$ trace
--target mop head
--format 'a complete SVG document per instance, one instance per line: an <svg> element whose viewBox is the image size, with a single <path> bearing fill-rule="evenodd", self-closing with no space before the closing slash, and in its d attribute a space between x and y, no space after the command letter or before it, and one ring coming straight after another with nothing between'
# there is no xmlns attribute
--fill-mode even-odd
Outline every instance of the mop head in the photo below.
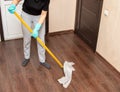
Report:
<svg viewBox="0 0 120 92"><path fill-rule="evenodd" d="M65 61L63 68L65 76L61 77L63 78L58 79L58 82L63 85L64 88L67 88L69 85L71 81L72 77L72 72L75 71L74 66L73 68L74 63L72 62Z"/></svg>

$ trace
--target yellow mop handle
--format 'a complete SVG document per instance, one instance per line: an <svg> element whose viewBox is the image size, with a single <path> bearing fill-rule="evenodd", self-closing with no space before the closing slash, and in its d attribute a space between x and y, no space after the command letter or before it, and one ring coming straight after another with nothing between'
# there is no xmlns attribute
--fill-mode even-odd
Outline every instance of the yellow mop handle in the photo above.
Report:
<svg viewBox="0 0 120 92"><path fill-rule="evenodd" d="M47 47L43 41L42 43L42 41L38 36L36 39L41 45L52 57L58 64L62 69L63 67L63 66L59 60L57 58ZM34 32L32 30L28 25L21 17L22 16L19 16L16 12L14 13L15 15L21 22L30 32L30 33Z"/></svg>

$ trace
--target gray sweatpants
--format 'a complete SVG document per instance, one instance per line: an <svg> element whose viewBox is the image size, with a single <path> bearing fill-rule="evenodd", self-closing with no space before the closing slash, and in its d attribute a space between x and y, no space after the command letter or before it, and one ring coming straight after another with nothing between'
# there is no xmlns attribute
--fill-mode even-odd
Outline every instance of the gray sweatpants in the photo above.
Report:
<svg viewBox="0 0 120 92"><path fill-rule="evenodd" d="M31 35L29 31L22 25L23 36L23 40L24 52L24 57L25 59L29 59L30 57L30 51L31 39ZM37 24L40 17L40 15L38 16L31 15L27 13L23 12L22 13L21 15L23 19L32 29L32 25L35 26ZM43 63L44 61L45 63L45 50L37 41L37 47L38 51L39 61ZM45 34L45 23L43 23L41 28L39 32L39 36L43 42L45 42L45 38L44 40Z"/></svg>

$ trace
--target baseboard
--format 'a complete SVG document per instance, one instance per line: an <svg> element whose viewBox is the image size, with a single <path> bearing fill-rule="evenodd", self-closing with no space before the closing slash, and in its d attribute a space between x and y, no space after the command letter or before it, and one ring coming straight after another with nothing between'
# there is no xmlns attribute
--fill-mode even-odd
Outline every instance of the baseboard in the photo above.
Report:
<svg viewBox="0 0 120 92"><path fill-rule="evenodd" d="M107 66L119 77L120 77L120 73L117 69L112 66L114 65L112 65L104 58L97 52L94 54Z"/></svg>
<svg viewBox="0 0 120 92"><path fill-rule="evenodd" d="M46 35L49 36L60 35L64 34L73 33L75 31L71 29L72 30L67 30L55 32L49 33Z"/></svg>

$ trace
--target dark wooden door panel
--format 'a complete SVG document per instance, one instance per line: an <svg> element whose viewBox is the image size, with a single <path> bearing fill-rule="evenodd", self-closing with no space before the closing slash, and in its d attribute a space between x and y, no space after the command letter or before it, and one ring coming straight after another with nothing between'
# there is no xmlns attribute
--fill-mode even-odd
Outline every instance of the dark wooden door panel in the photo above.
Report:
<svg viewBox="0 0 120 92"><path fill-rule="evenodd" d="M82 11L81 14L82 12L81 19L81 24L80 25L82 29L82 26L86 27L92 32L94 32L97 28L97 18L96 14L90 12L86 9L84 7ZM82 31L82 30L81 29L81 31Z"/></svg>
<svg viewBox="0 0 120 92"><path fill-rule="evenodd" d="M90 11L90 12L97 13L99 9L99 1L101 0L82 0L82 7L84 7Z"/></svg>

